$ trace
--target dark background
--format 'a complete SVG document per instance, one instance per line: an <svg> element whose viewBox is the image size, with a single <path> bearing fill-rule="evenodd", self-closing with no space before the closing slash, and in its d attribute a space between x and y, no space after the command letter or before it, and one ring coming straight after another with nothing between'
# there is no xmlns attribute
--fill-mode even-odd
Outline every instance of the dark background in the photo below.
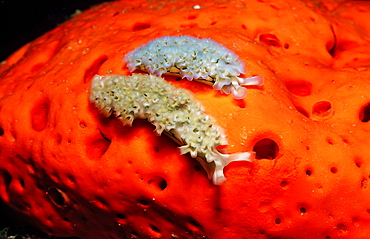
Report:
<svg viewBox="0 0 370 239"><path fill-rule="evenodd" d="M85 10L100 3L110 1L108 0L21 0L0 0L0 62L4 60L12 53L27 43L33 40L67 20L77 9L81 10Z"/></svg>
<svg viewBox="0 0 370 239"><path fill-rule="evenodd" d="M93 6L103 2L112 1L110 0L21 0L0 0L0 62L4 60L11 54L24 45L42 35L70 18L70 16L78 10L85 10ZM15 238L23 239L23 235L37 235L33 238L54 238L38 231L29 226L25 225L22 221L11 217L10 213L8 212L4 204L0 199L0 238L3 238L1 234L5 228L9 228L8 235L19 235Z"/></svg>

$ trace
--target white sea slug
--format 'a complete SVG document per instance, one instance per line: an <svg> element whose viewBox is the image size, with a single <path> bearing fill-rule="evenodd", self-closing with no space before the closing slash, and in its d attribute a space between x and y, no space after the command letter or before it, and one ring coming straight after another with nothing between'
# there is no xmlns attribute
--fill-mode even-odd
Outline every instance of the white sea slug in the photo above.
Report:
<svg viewBox="0 0 370 239"><path fill-rule="evenodd" d="M174 140L180 145L179 149L181 154L190 153L191 157L196 158L206 170L210 179L217 185L223 183L226 179L223 172L224 167L233 161L252 161L254 158L254 152L247 152L232 154L222 153L217 150L217 146L222 145L227 145L227 140L222 128L218 126L215 121L210 115L206 114L200 102L196 101L193 97L190 92L184 89L175 87L160 77L144 74L133 74L132 76L116 75L101 76L97 75L92 80L90 99L96 106L104 116L108 117L113 113L125 126L131 126L134 119L146 119L155 126L155 132L158 136L164 133Z"/></svg>
<svg viewBox="0 0 370 239"><path fill-rule="evenodd" d="M123 61L127 63L127 67L131 72L137 69L143 70L161 77L162 74L178 74L183 78L199 81L213 86L214 90L219 90L223 93L232 94L234 98L241 99L245 97L247 92L246 88L241 86L254 85L263 86L264 76L258 76L243 78L237 77L245 72L244 64L235 53L219 43L211 39L200 39L189 36L166 36L155 39L144 45L135 49L127 54Z"/></svg>

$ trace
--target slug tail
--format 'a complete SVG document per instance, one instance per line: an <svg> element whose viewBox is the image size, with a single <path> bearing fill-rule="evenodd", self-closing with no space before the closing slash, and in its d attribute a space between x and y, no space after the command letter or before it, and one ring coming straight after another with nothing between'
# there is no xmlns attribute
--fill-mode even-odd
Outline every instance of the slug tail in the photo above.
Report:
<svg viewBox="0 0 370 239"><path fill-rule="evenodd" d="M226 178L224 174L224 168L229 164L232 162L237 161L242 161L253 162L255 158L255 152L246 152L231 154L223 154L215 150L216 155L217 159L210 163L205 162L203 158L198 157L196 158L200 163L205 170L207 171L208 177L215 185L222 185L226 180Z"/></svg>
<svg viewBox="0 0 370 239"><path fill-rule="evenodd" d="M240 85L245 85L243 86L251 85L262 86L264 83L264 77L263 75L260 75L251 77L243 78L239 78L238 76L238 78Z"/></svg>

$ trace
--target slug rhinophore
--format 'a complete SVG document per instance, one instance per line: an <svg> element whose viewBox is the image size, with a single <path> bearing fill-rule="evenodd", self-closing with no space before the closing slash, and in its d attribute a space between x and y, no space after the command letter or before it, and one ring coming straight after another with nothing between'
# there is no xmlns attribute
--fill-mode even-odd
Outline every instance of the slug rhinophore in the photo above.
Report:
<svg viewBox="0 0 370 239"><path fill-rule="evenodd" d="M160 77L144 74L133 74L132 76L116 75L101 76L97 75L93 78L91 88L90 99L96 106L104 116L108 117L113 113L124 125L131 126L134 119L138 118L142 119L146 119L155 126L155 133L159 135L165 133L178 143L181 154L190 153L191 157L196 158L206 170L210 179L217 185L223 183L226 179L223 172L224 167L233 161L252 161L254 158L254 152L247 152L232 154L222 153L217 150L217 146L222 145L227 145L226 136L222 128L218 126L213 118L206 113L201 103L194 99L190 92L184 89L175 87Z"/></svg>
<svg viewBox="0 0 370 239"><path fill-rule="evenodd" d="M235 53L216 41L209 39L200 39L189 36L165 36L151 41L145 45L137 48L130 52L125 56L123 61L127 63L127 67L131 72L138 69L160 76L163 74L176 74L191 81L194 80L211 85L215 90L219 90L223 93L232 94L234 98L241 99L245 97L247 92L246 88L241 86L254 85L263 86L264 76L258 76L243 78L237 76L245 73L244 64Z"/></svg>

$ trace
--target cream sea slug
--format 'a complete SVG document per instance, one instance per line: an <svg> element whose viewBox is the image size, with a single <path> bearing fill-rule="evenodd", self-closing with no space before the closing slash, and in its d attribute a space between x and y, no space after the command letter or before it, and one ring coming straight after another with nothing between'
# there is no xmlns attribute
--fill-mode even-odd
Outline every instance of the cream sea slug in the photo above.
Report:
<svg viewBox="0 0 370 239"><path fill-rule="evenodd" d="M189 36L167 36L155 39L144 45L135 49L127 54L123 61L127 62L127 66L130 71L137 69L143 70L161 77L162 74L177 74L189 80L194 80L211 85L215 90L219 90L223 93L232 94L234 98L241 99L245 97L247 89L241 86L252 85L262 86L263 82L263 76L257 76L245 78L237 77L245 72L244 64L235 53L219 43L211 39L200 39Z"/></svg>
<svg viewBox="0 0 370 239"><path fill-rule="evenodd" d="M113 114L126 126L131 126L134 119L146 119L155 126L155 133L159 135L164 133L174 140L180 145L179 149L181 154L190 153L191 157L196 158L206 170L210 179L218 185L226 180L223 171L224 167L233 161L252 161L254 157L254 152L247 152L232 154L222 153L217 150L217 146L222 145L227 145L227 140L222 128L218 126L213 118L206 113L201 103L195 100L189 91L184 89L175 87L160 77L143 74L133 74L132 76L116 75L101 76L97 75L92 80L90 99L96 106L104 116L108 117Z"/></svg>

